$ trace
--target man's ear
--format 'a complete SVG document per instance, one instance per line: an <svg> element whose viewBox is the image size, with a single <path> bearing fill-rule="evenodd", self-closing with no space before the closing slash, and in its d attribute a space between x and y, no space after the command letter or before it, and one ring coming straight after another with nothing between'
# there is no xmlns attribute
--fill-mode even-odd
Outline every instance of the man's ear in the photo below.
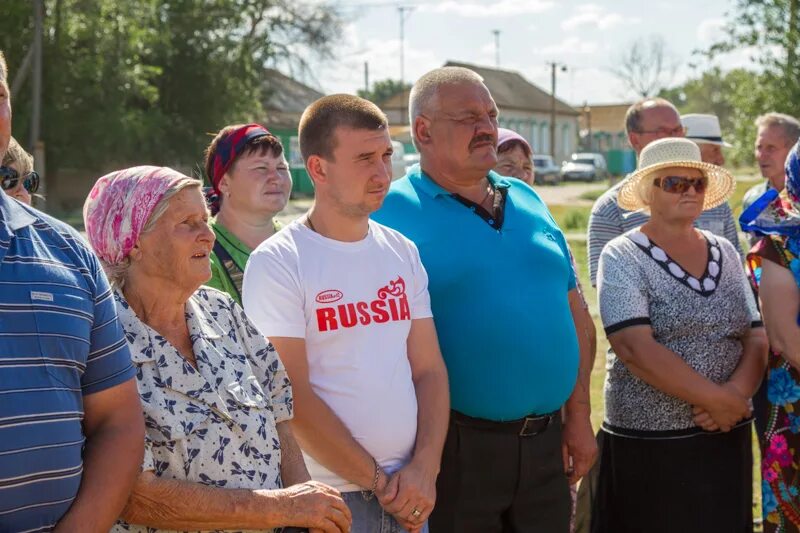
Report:
<svg viewBox="0 0 800 533"><path fill-rule="evenodd" d="M419 116L414 119L413 129L414 133L414 137L417 143L423 145L431 144L432 138L430 128L431 124L429 120L421 116Z"/></svg>
<svg viewBox="0 0 800 533"><path fill-rule="evenodd" d="M306 168L311 178L314 183L325 183L327 179L327 163L321 156L315 155L311 155L306 162Z"/></svg>

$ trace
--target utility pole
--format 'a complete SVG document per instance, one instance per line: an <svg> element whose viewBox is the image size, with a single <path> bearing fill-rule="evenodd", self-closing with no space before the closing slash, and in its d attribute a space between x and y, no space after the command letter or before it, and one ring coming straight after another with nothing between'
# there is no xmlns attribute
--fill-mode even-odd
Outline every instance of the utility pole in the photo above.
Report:
<svg viewBox="0 0 800 533"><path fill-rule="evenodd" d="M559 67L562 72L566 72L567 69L566 65L554 61L547 64L551 67L551 101L550 134L550 154L555 161L556 150L555 146L556 140L556 74Z"/></svg>
<svg viewBox="0 0 800 533"><path fill-rule="evenodd" d="M43 10L42 0L36 0L33 2L34 16L33 71L32 96L32 108L30 141L28 145L29 149L33 149L40 138L41 110L42 76L42 45L43 19L44 15Z"/></svg>
<svg viewBox="0 0 800 533"><path fill-rule="evenodd" d="M500 29L496 29L491 31L494 35L495 47L495 65L498 69L500 66Z"/></svg>
<svg viewBox="0 0 800 533"><path fill-rule="evenodd" d="M368 61L364 61L364 88L365 94L369 94L369 65Z"/></svg>
<svg viewBox="0 0 800 533"><path fill-rule="evenodd" d="M40 173L41 179L40 192L43 196L46 192L45 159L44 144L41 139L42 78L43 63L42 48L44 13L44 5L43 0L34 0L33 4L34 16L34 43L33 66L32 101L31 130L29 148L34 156L35 166ZM43 203L39 205L40 210L45 208Z"/></svg>
<svg viewBox="0 0 800 533"><path fill-rule="evenodd" d="M414 8L413 6L401 6L403 5L397 7L399 13L400 23L400 77L401 89L405 86L404 55L404 48L405 24L407 13L410 14ZM408 120L406 116L405 103L401 108L401 114L402 120Z"/></svg>
<svg viewBox="0 0 800 533"><path fill-rule="evenodd" d="M789 5L789 19L787 31L787 76L791 77L795 76L798 71L797 58L797 49L800 38L800 30L797 25L800 14L800 0L790 0Z"/></svg>

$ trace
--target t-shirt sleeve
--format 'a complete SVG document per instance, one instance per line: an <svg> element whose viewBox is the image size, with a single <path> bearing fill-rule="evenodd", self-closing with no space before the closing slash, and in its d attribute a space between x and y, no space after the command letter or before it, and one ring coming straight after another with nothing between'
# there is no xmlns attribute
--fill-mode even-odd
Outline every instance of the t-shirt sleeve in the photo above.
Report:
<svg viewBox="0 0 800 533"><path fill-rule="evenodd" d="M606 334L609 335L630 326L650 324L649 307L649 300L644 279L637 258L631 253L614 244L606 246L599 258L598 277L598 297L601 318Z"/></svg>
<svg viewBox="0 0 800 533"><path fill-rule="evenodd" d="M597 278L599 265L599 259L606 244L618 236L622 235L624 231L619 218L619 211L610 199L603 196L592 209L589 220L588 229L587 247L589 260L590 278L592 286L598 286Z"/></svg>
<svg viewBox="0 0 800 533"><path fill-rule="evenodd" d="M306 323L304 309L305 305L303 293L298 277L296 256L290 256L284 253L279 256L274 249L264 249L253 253L248 261L244 276L243 287L243 307L249 318L262 334L268 337L279 337L306 338Z"/></svg>
<svg viewBox="0 0 800 533"><path fill-rule="evenodd" d="M125 382L135 376L135 370L132 364L128 344L117 315L112 290L96 258L92 254L89 266L93 276L95 288L93 325L90 334L90 349L85 370L81 380L82 394L87 395L102 391Z"/></svg>
<svg viewBox="0 0 800 533"><path fill-rule="evenodd" d="M264 392L269 396L275 418L276 423L287 421L293 417L293 400L292 389L288 374L274 347L254 325L247 316L242 308L234 303L233 308L233 314L239 333L240 341L244 346L252 369Z"/></svg>
<svg viewBox="0 0 800 533"><path fill-rule="evenodd" d="M418 249L411 241L408 241L409 250L412 262L411 266L414 277L413 282L410 287L411 291L409 295L410 301L411 320L433 317L428 289L428 278L427 273L422 263Z"/></svg>
<svg viewBox="0 0 800 533"><path fill-rule="evenodd" d="M738 255L740 260L741 261L744 256L739 239L738 231L731 208L727 203L723 203L722 208L725 215L724 236L732 244Z"/></svg>

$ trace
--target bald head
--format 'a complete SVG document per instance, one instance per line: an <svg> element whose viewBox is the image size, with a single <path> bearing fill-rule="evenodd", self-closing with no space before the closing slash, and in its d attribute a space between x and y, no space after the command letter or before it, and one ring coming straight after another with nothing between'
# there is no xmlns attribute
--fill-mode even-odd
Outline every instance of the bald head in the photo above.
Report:
<svg viewBox="0 0 800 533"><path fill-rule="evenodd" d="M440 89L445 86L454 85L470 84L483 85L483 78L472 70L466 68L449 66L438 68L428 72L418 79L410 91L409 100L409 124L414 124L419 115L428 114L437 104L437 96ZM417 145L413 126L412 129L412 141Z"/></svg>
<svg viewBox="0 0 800 533"><path fill-rule="evenodd" d="M633 104L626 113L625 120L625 126L628 140L638 155L650 143L661 138L685 136L685 130L680 119L680 115L672 103L662 98L654 97L641 100Z"/></svg>

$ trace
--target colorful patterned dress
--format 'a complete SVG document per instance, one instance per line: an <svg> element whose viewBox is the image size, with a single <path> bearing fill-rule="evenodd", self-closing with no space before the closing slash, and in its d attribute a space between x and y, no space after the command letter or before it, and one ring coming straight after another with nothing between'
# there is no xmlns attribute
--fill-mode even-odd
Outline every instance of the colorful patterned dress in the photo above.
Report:
<svg viewBox="0 0 800 533"><path fill-rule="evenodd" d="M758 413L767 421L766 432L761 437L762 460L761 464L762 484L762 503L765 533L791 533L800 532L800 425L800 373L778 354L770 351L767 373L767 400L764 413ZM755 286L760 282L761 261L768 260L793 270L800 266L800 261L785 245L785 238L776 236L764 238L755 245L748 256L749 273Z"/></svg>

